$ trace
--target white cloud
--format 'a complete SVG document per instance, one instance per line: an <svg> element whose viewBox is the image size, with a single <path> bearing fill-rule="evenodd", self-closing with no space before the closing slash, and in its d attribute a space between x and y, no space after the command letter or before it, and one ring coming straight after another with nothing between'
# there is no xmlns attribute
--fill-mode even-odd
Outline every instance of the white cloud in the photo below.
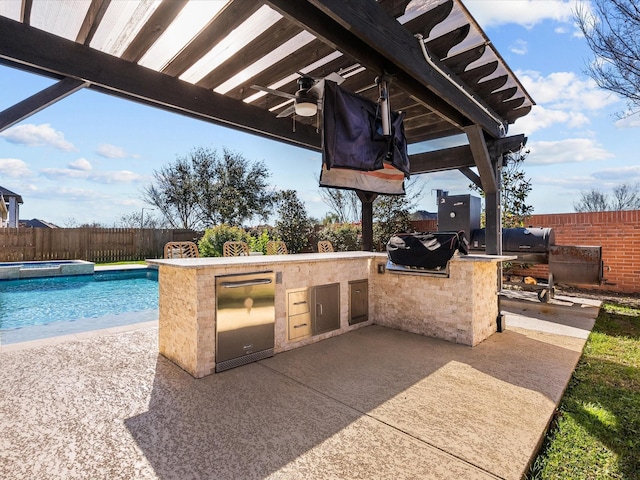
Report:
<svg viewBox="0 0 640 480"><path fill-rule="evenodd" d="M617 121L614 125L618 128L629 128L640 127L640 112L635 112L635 113L627 115L623 118Z"/></svg>
<svg viewBox="0 0 640 480"><path fill-rule="evenodd" d="M134 158L138 158L138 155L130 154L120 147L108 144L102 144L98 146L96 153L100 156L111 159Z"/></svg>
<svg viewBox="0 0 640 480"><path fill-rule="evenodd" d="M113 183L133 183L142 182L146 178L141 175L131 171L126 170L117 171L97 172L91 175L90 176L90 180L100 183L110 184Z"/></svg>
<svg viewBox="0 0 640 480"><path fill-rule="evenodd" d="M134 172L126 170L116 171L104 171L100 172L94 171L82 170L75 168L45 168L40 171L41 176L56 179L60 178L75 179L82 179L92 182L104 184L123 183L136 183L144 181L145 177Z"/></svg>
<svg viewBox="0 0 640 480"><path fill-rule="evenodd" d="M74 170L89 171L93 168L90 162L84 158L80 158L68 164L69 168Z"/></svg>
<svg viewBox="0 0 640 480"><path fill-rule="evenodd" d="M66 151L71 151L75 148L73 144L65 139L63 133L52 128L50 124L42 124L38 125L30 124L22 124L8 129L0 134L0 136L12 143L30 146L49 146Z"/></svg>
<svg viewBox="0 0 640 480"><path fill-rule="evenodd" d="M535 105L529 114L517 120L514 125L510 127L509 134L522 133L530 135L539 130L545 129L557 124L565 124L571 128L579 128L588 125L590 121L589 117L581 112L552 109L548 109L539 105Z"/></svg>
<svg viewBox="0 0 640 480"><path fill-rule="evenodd" d="M0 159L0 173L4 178L4 176L14 178L27 178L33 176L32 172L30 171L27 163L19 159L6 158L4 159Z"/></svg>
<svg viewBox="0 0 640 480"><path fill-rule="evenodd" d="M607 107L620 101L619 97L598 87L594 80L581 78L572 72L555 72L545 76L536 71L521 71L516 74L537 104L528 115L516 121L515 125L511 128L510 132L532 134L533 132L554 126L563 125L570 129L583 128L591 123L591 117Z"/></svg>
<svg viewBox="0 0 640 480"><path fill-rule="evenodd" d="M535 100L537 104L544 104L550 108L574 110L579 111L597 111L620 101L616 95L600 88L591 78L585 79L579 77L573 72L555 72L545 76L535 71L519 71L515 73L525 88Z"/></svg>
<svg viewBox="0 0 640 480"><path fill-rule="evenodd" d="M525 55L528 51L528 45L526 41L522 40L516 40L509 48L512 53L519 55Z"/></svg>
<svg viewBox="0 0 640 480"><path fill-rule="evenodd" d="M551 20L564 23L571 23L573 19L573 12L578 1L554 0L547 0L543 2L539 0L472 0L464 3L473 16L483 28L493 27L505 24L518 24L529 29L545 20Z"/></svg>
<svg viewBox="0 0 640 480"><path fill-rule="evenodd" d="M572 163L604 160L615 156L603 148L592 139L580 138L575 138L558 141L542 141L532 142L527 145L531 152L526 161L526 165L546 165L566 163Z"/></svg>
<svg viewBox="0 0 640 480"><path fill-rule="evenodd" d="M628 166L604 169L593 173L593 177L598 178L596 179L612 182L616 184L625 183L635 183L640 181L640 165L631 165L633 166Z"/></svg>

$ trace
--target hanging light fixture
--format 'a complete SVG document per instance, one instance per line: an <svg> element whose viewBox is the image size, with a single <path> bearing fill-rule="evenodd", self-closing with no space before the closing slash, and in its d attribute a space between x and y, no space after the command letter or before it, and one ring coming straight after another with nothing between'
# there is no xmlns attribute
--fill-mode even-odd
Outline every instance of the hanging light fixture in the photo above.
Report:
<svg viewBox="0 0 640 480"><path fill-rule="evenodd" d="M309 117L316 115L318 107L317 102L318 100L316 96L308 90L316 83L312 78L302 76L298 81L299 87L300 87L295 96L295 113L300 116Z"/></svg>

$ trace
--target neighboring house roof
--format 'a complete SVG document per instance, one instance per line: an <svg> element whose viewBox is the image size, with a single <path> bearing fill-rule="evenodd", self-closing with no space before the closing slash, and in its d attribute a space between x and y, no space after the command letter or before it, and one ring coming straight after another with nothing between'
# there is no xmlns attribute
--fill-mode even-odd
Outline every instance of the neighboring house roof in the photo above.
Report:
<svg viewBox="0 0 640 480"><path fill-rule="evenodd" d="M60 228L56 225L39 219L24 220L20 219L19 222L19 227L30 228Z"/></svg>
<svg viewBox="0 0 640 480"><path fill-rule="evenodd" d="M433 213L423 210L418 210L410 215L410 220L416 221L423 220L437 220L437 213Z"/></svg>
<svg viewBox="0 0 640 480"><path fill-rule="evenodd" d="M13 197L17 198L17 202L20 204L23 204L23 200L21 196L1 186L0 187L0 195L1 195L6 199L4 200L8 200L9 197Z"/></svg>

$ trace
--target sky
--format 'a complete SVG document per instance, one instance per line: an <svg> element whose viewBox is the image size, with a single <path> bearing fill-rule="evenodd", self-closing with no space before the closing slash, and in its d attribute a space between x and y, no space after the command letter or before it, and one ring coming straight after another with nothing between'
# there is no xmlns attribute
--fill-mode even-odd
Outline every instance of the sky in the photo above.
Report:
<svg viewBox="0 0 640 480"><path fill-rule="evenodd" d="M144 211L144 216L156 214L142 198L143 189L152 182L154 172L198 147L233 150L251 161L263 161L272 173L268 181L274 189L295 189L312 217L322 219L329 209L321 197L317 181L321 166L321 154L85 89L48 107L0 134L0 185L21 195L24 201L20 208L20 219L38 218L63 227L95 222L114 227L123 216ZM640 183L640 165L638 158L640 115L636 114L620 120L616 113L626 111L625 100L600 88L584 73L593 56L573 21L577 0L465 0L465 4L537 104L530 113L509 126L508 135L523 133L528 137L527 147L530 151L523 168L534 187L527 200L536 213L571 213L582 192L595 188L607 193L620 183ZM55 83L50 79L0 65L0 111ZM450 195L469 194L468 181L458 170L418 176L425 193L417 208L437 212L435 190L447 190ZM435 147L422 145L410 148L409 153ZM588 8L589 2L579 1Z"/></svg>

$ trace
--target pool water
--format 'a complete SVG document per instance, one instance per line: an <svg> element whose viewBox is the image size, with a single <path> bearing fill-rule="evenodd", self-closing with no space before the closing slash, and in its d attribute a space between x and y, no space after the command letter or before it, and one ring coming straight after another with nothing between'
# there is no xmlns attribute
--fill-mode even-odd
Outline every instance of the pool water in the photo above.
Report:
<svg viewBox="0 0 640 480"><path fill-rule="evenodd" d="M0 341L4 344L102 328L157 319L158 299L157 271L150 269L95 272L93 275L84 275L0 281Z"/></svg>

